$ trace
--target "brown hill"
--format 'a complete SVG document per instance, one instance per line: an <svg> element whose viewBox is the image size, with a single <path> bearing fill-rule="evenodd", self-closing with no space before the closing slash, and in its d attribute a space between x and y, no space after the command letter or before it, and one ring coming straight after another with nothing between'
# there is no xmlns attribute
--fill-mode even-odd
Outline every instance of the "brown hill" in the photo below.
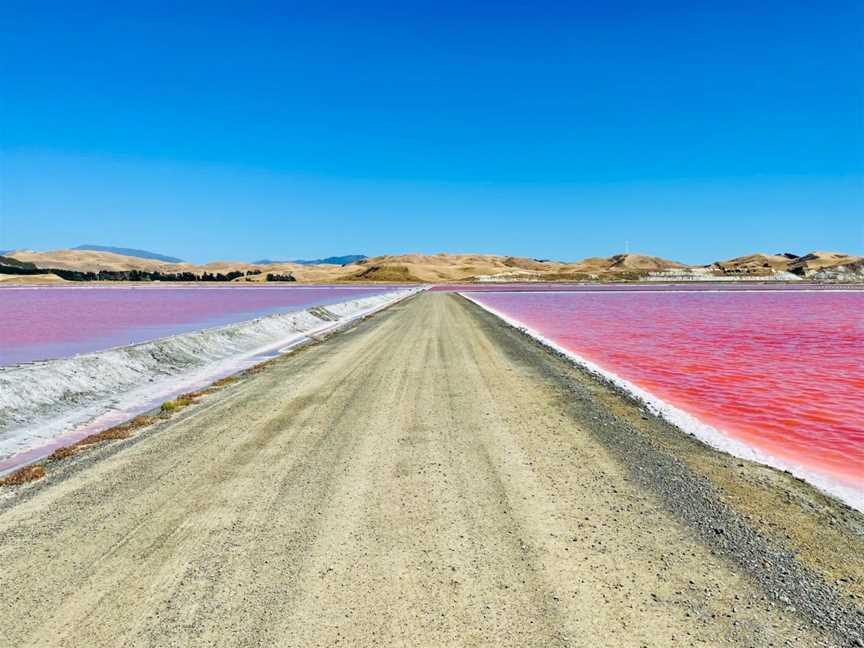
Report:
<svg viewBox="0 0 864 648"><path fill-rule="evenodd" d="M789 268L791 272L805 276L808 276L821 270L832 269L852 264L858 264L864 260L864 257L835 252L823 252L815 251L791 261Z"/></svg>
<svg viewBox="0 0 864 648"><path fill-rule="evenodd" d="M572 264L574 270L584 272L600 274L631 273L644 273L671 269L688 267L683 264L673 261L656 257L637 254L620 254L609 257L590 257Z"/></svg>
<svg viewBox="0 0 864 648"><path fill-rule="evenodd" d="M433 282L494 281L584 280L598 278L614 279L636 277L651 271L686 267L682 264L655 257L632 254L617 255L606 258L592 258L572 263L508 256L472 254L442 254L432 255L409 254L372 257L344 267L343 271L359 268L359 272L350 272L342 276L340 280L379 280Z"/></svg>
<svg viewBox="0 0 864 648"><path fill-rule="evenodd" d="M311 266L288 263L277 263L266 265L256 265L244 262L226 261L215 261L204 264L180 263L172 263L100 251L72 250L63 249L41 252L29 250L14 250L7 255L23 262L32 263L40 268L53 268L88 272L141 270L151 272L175 273L190 272L197 274L237 271L245 272L252 270L260 271L261 275L254 276L253 280L264 280L267 273L284 274L292 273L301 281L333 281L334 265Z"/></svg>
<svg viewBox="0 0 864 648"><path fill-rule="evenodd" d="M60 277L54 274L47 274L22 275L4 274L0 274L0 284L14 284L18 285L25 284L62 284L69 283Z"/></svg>
<svg viewBox="0 0 864 648"><path fill-rule="evenodd" d="M40 268L54 268L97 272L101 270L123 271L138 270L167 273L192 272L197 274L259 271L259 274L242 277L236 281L263 282L268 273L294 276L299 282L312 283L351 282L406 282L429 283L468 282L633 280L654 272L689 267L675 261L640 254L620 254L607 257L592 257L569 263L512 256L473 254L418 254L386 255L368 258L344 266L277 263L262 265L232 261L216 261L204 264L171 263L105 252L78 250L58 250L43 252L20 250L7 254L21 261L33 263ZM814 252L802 257L758 253L718 262L703 267L719 274L768 275L778 272L791 272L803 277L830 280L835 274L848 281L860 272L862 257L833 252Z"/></svg>
<svg viewBox="0 0 864 648"><path fill-rule="evenodd" d="M707 266L709 269L727 274L739 274L768 275L778 272L788 271L792 259L797 258L792 255L773 255L762 253L753 254L716 262Z"/></svg>
<svg viewBox="0 0 864 648"><path fill-rule="evenodd" d="M64 249L41 252L37 252L30 250L19 250L11 251L7 255L20 261L32 263L38 267L97 272L101 270L121 271L134 270L144 270L151 271L162 270L166 265L176 269L182 264L169 264L159 261L104 252Z"/></svg>
<svg viewBox="0 0 864 648"><path fill-rule="evenodd" d="M424 282L447 282L471 280L476 277L521 275L525 274L531 277L549 270L550 264L524 258L474 254L439 254L435 255L407 254L371 257L346 266L342 270L356 270L342 276L343 280L368 280L374 277L384 280L398 280Z"/></svg>
<svg viewBox="0 0 864 648"><path fill-rule="evenodd" d="M819 273L826 277L830 276L832 271L843 273L846 266L853 266L861 263L864 257L835 252L823 252L815 251L800 257L790 254L775 255L759 253L716 262L706 267L710 269L724 274L769 275L779 272L789 272L804 277L810 277Z"/></svg>
<svg viewBox="0 0 864 648"><path fill-rule="evenodd" d="M407 265L390 264L388 265L371 265L354 274L340 278L344 280L369 281L398 282L423 282L412 271Z"/></svg>
<svg viewBox="0 0 864 648"><path fill-rule="evenodd" d="M57 250L41 252L18 250L8 254L21 261L33 263L38 267L97 272L101 270L120 271L139 270L168 273L191 272L198 274L237 271L260 271L260 274L244 277L237 281L265 282L267 273L291 274L302 283L361 281L434 283L438 282L576 280L635 278L650 271L684 267L681 263L642 255L625 254L604 258L593 258L571 263L510 256L475 254L417 254L389 255L367 258L344 266L283 263L260 265L230 261L216 261L199 265L188 263L170 263L107 252L79 250Z"/></svg>

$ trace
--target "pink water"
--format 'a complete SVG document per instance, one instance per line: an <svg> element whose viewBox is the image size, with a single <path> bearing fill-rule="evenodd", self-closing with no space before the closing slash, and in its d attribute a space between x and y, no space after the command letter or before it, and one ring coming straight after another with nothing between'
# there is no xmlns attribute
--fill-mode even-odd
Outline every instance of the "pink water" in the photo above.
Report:
<svg viewBox="0 0 864 648"><path fill-rule="evenodd" d="M142 342L170 335L237 322L275 313L299 310L316 305L325 305L387 292L391 287L301 287L297 286L259 287L230 286L220 287L8 287L0 288L0 366L102 350L116 346Z"/></svg>
<svg viewBox="0 0 864 648"><path fill-rule="evenodd" d="M727 291L565 292L473 292L471 298L527 326L544 337L627 380L737 440L787 462L833 476L846 485L864 489L864 291Z"/></svg>

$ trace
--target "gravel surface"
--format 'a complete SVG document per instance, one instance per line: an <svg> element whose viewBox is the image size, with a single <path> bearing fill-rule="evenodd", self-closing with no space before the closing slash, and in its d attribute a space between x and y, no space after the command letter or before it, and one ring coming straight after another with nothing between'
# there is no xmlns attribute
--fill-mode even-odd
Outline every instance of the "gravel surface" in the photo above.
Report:
<svg viewBox="0 0 864 648"><path fill-rule="evenodd" d="M811 569L724 504L712 484L650 439L655 420L644 420L647 432L618 413L602 398L623 398L456 295L425 293L389 309L345 332L275 361L137 436L50 467L48 477L0 500L0 646L329 646L334 645L475 646L855 646L864 617Z"/></svg>

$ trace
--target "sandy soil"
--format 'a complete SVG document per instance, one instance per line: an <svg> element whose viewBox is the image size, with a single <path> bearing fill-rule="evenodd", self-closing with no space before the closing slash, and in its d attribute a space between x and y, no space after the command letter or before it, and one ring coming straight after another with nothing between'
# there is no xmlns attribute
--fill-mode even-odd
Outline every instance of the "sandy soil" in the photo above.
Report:
<svg viewBox="0 0 864 648"><path fill-rule="evenodd" d="M349 331L278 360L139 435L50 468L48 477L0 501L0 646L317 646L330 645L471 646L850 646L861 637L861 601L825 582L806 558L789 553L781 532L765 533L748 525L722 489L706 478L715 453L640 415L634 405L456 295L424 294L385 311ZM827 501L845 534L862 520ZM856 562L864 554L859 534L842 560ZM678 444L690 454L685 462L668 454ZM781 475L770 488L778 493L790 487ZM799 506L784 525L809 514ZM840 535L824 537L841 552Z"/></svg>

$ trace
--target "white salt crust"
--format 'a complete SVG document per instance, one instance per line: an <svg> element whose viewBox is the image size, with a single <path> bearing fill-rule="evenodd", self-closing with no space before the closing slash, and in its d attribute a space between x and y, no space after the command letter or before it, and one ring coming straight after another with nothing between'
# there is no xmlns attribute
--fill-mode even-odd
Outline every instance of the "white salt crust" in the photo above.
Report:
<svg viewBox="0 0 864 648"><path fill-rule="evenodd" d="M843 482L830 475L772 455L731 437L714 427L704 423L689 413L666 402L651 393L550 340L521 322L473 298L464 292L458 294L533 338L540 343L620 388L645 404L650 411L710 446L734 456L786 471L837 498L858 511L864 512L864 490Z"/></svg>
<svg viewBox="0 0 864 648"><path fill-rule="evenodd" d="M299 311L272 315L252 320L81 355L0 369L0 469L4 472L11 470L9 458L48 444L85 426L90 434L123 421L185 391L196 389L291 348L313 336L333 330L388 306L422 289L410 288L323 306L335 319L322 319L313 314L317 307Z"/></svg>

